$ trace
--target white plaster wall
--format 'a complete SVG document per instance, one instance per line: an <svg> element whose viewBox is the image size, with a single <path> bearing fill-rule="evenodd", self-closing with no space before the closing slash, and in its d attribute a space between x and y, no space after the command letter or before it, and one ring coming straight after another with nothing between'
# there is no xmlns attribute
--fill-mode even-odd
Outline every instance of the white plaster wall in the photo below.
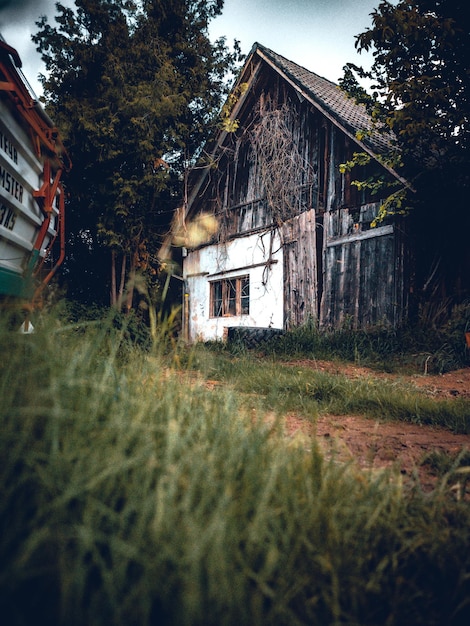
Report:
<svg viewBox="0 0 470 626"><path fill-rule="evenodd" d="M183 261L183 274L186 284L186 290L189 295L189 323L188 336L191 341L200 340L206 341L224 339L224 328L235 326L283 328L284 319L283 304L283 257L278 233L264 232L243 237L221 244L213 245L190 251ZM209 317L210 291L210 282L249 274L250 280L250 315L213 318ZM270 259L275 263L264 264Z"/></svg>

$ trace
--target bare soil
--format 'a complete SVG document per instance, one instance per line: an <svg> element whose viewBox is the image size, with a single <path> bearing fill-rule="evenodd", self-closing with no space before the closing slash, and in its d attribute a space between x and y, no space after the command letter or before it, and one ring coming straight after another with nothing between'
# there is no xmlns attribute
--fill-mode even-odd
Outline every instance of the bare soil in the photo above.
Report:
<svg viewBox="0 0 470 626"><path fill-rule="evenodd" d="M331 415L321 415L314 424L295 415L287 415L285 422L286 435L291 436L301 433L308 436L316 436L322 447L328 454L334 454L338 460L355 460L361 467L377 469L393 466L397 467L405 477L418 478L423 490L431 490L435 486L437 478L428 464L423 465L422 461L427 454L434 451L447 453L453 456L466 449L470 450L470 434L455 434L446 429L423 425L410 424L401 422L377 421L358 415L337 416ZM419 375L407 376L378 373L370 369L349 364L341 365L326 361L313 361L303 360L290 363L294 366L311 367L316 370L345 375L352 378L368 377L402 381L414 385L436 399L461 397L470 398L470 367L441 375Z"/></svg>

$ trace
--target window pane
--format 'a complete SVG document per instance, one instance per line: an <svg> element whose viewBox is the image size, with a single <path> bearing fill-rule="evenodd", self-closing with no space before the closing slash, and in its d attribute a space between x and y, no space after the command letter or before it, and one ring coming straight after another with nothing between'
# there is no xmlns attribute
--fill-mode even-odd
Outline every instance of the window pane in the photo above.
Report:
<svg viewBox="0 0 470 626"><path fill-rule="evenodd" d="M214 317L219 317L223 315L222 308L222 281L218 281L211 284L211 288L212 306L211 315Z"/></svg>
<svg viewBox="0 0 470 626"><path fill-rule="evenodd" d="M225 280L226 288L226 305L225 309L224 314L232 316L236 315L236 279L232 280Z"/></svg>
<svg viewBox="0 0 470 626"><path fill-rule="evenodd" d="M241 314L249 314L249 275L240 279L241 285Z"/></svg>

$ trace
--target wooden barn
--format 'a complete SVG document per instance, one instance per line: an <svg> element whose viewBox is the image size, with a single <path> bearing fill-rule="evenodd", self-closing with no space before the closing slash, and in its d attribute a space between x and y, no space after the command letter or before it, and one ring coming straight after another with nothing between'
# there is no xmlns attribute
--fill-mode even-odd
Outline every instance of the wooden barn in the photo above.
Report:
<svg viewBox="0 0 470 626"><path fill-rule="evenodd" d="M186 203L177 216L179 241L183 246L183 276L185 288L183 321L185 337L190 341L224 339L231 327L290 329L314 319L322 328L334 328L347 324L356 328L379 324L396 326L407 314L409 288L406 234L400 216L374 223L381 204L380 194L372 195L369 189L351 184L353 180L376 174L400 185L407 184L394 170L382 164L380 156L387 147L387 137L372 130L369 114L335 84L292 62L259 44L255 44L223 110L223 123L213 142L207 146L203 161L194 169ZM355 152L370 156L368 164L351 172L340 166L350 160Z"/></svg>

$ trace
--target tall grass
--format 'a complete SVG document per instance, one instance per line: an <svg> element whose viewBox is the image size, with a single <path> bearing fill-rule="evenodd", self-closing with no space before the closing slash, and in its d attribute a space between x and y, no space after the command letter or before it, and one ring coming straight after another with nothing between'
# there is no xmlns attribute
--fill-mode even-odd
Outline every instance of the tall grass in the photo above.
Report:
<svg viewBox="0 0 470 626"><path fill-rule="evenodd" d="M431 495L405 489L393 472L368 473L324 459L315 444L307 446L301 439L288 442L263 420L262 412L245 409L236 390L207 390L203 382L177 366L184 356L170 350L165 337L144 352L131 344L125 327L109 323L65 326L48 317L36 324L37 334L25 337L5 330L0 333L3 358L0 367L0 472L2 495L0 502L0 616L7 625L115 625L186 624L191 625L294 624L397 625L467 624L470 614L469 504L446 497L445 483Z"/></svg>
<svg viewBox="0 0 470 626"><path fill-rule="evenodd" d="M265 346L266 353L290 358L294 355L344 360L392 371L407 368L411 371L441 373L470 365L470 350L466 344L465 333L470 330L470 302L455 307L445 323L435 325L423 312L419 321L414 324L396 328L378 326L364 329L353 329L345 322L343 329L319 330L315 322L311 321L274 339Z"/></svg>

